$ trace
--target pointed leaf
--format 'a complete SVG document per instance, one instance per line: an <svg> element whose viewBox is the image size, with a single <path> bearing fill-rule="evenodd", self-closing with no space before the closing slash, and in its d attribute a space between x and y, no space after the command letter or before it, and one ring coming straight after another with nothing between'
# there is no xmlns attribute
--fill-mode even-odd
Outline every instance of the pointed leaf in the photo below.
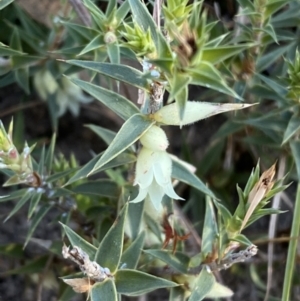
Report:
<svg viewBox="0 0 300 301"><path fill-rule="evenodd" d="M285 5L289 3L291 1L287 0L271 0L273 1L268 1L268 3L265 8L264 14L264 18L266 19L273 15L276 12Z"/></svg>
<svg viewBox="0 0 300 301"><path fill-rule="evenodd" d="M111 198L118 198L120 193L120 189L117 184L117 183L111 180L107 179L101 179L99 180L86 182L79 185L73 188L72 191L76 193L77 194L92 195L103 196Z"/></svg>
<svg viewBox="0 0 300 301"><path fill-rule="evenodd" d="M296 167L298 178L300 181L300 141L296 140L298 141L292 141L291 140L290 145L292 152Z"/></svg>
<svg viewBox="0 0 300 301"><path fill-rule="evenodd" d="M24 249L30 240L36 228L43 218L52 207L52 205L45 205L47 206L42 206L39 210L35 215L31 222L30 228L29 228L25 243L24 244Z"/></svg>
<svg viewBox="0 0 300 301"><path fill-rule="evenodd" d="M80 169L75 174L65 185L66 186L78 180L85 178L89 175L98 172L108 169L123 165L132 163L136 161L136 156L126 153L122 153L106 164L102 166L103 167L94 171L93 170L95 165L99 160L101 158L101 154L95 157Z"/></svg>
<svg viewBox="0 0 300 301"><path fill-rule="evenodd" d="M187 101L188 95L188 84L192 81L191 77L184 73L177 73L177 74L173 76L172 83L169 85L171 85L171 89L169 98L169 102L173 100L175 98L179 113L179 117L181 121L182 120L184 115L185 109L185 105Z"/></svg>
<svg viewBox="0 0 300 301"><path fill-rule="evenodd" d="M288 50L290 50L293 45L291 42L290 44L280 47L276 47L275 50L273 50L262 56L258 58L256 66L256 72L258 73L266 69L276 61L277 61L279 57L283 56Z"/></svg>
<svg viewBox="0 0 300 301"><path fill-rule="evenodd" d="M186 274L188 270L189 260L190 262L190 257L185 254L181 252L177 252L173 255L170 251L164 250L159 250L151 249L149 250L145 250L144 252L161 260L166 263L167 263L167 265L173 268L181 273Z"/></svg>
<svg viewBox="0 0 300 301"><path fill-rule="evenodd" d="M194 174L189 170L183 164L176 160L172 160L172 177L181 181L182 182L186 183L191 186L192 186L198 190L214 198L214 195L212 191Z"/></svg>
<svg viewBox="0 0 300 301"><path fill-rule="evenodd" d="M0 10L1 10L13 2L15 0L1 0L0 3Z"/></svg>
<svg viewBox="0 0 300 301"><path fill-rule="evenodd" d="M220 73L212 64L205 62L201 62L197 68L198 69L188 69L190 76L191 74L192 80L192 84L196 85L205 86L204 87L219 91L220 92L228 95L238 99L242 98L238 95L237 95L235 91L228 87L228 86L224 79Z"/></svg>
<svg viewBox="0 0 300 301"><path fill-rule="evenodd" d="M135 269L138 263L142 249L144 244L145 236L145 231L142 231L138 236L130 245L124 252L122 255L120 265L122 269L123 265L125 269Z"/></svg>
<svg viewBox="0 0 300 301"><path fill-rule="evenodd" d="M134 239L139 235L143 217L144 209L144 202L134 203L130 202L129 204L128 213L128 221L130 225L131 235L132 239Z"/></svg>
<svg viewBox="0 0 300 301"><path fill-rule="evenodd" d="M283 140L282 144L284 144L290 140L293 136L294 135L299 131L300 127L300 119L298 115L299 114L294 114L291 118L285 131L284 134Z"/></svg>
<svg viewBox="0 0 300 301"><path fill-rule="evenodd" d="M97 251L97 248L85 240L77 234L70 228L68 226L61 223L60 223L64 230L72 246L74 247L76 246L80 248L86 253L87 253L91 261L92 260L93 260Z"/></svg>
<svg viewBox="0 0 300 301"><path fill-rule="evenodd" d="M186 294L184 289L180 287L175 287L170 289L169 301L184 301L186 300L185 295Z"/></svg>
<svg viewBox="0 0 300 301"><path fill-rule="evenodd" d="M74 168L71 168L67 170L60 172L54 174L50 176L45 179L47 183L49 183L57 181L61 179L65 178L72 173L76 172L78 169L78 167Z"/></svg>
<svg viewBox="0 0 300 301"><path fill-rule="evenodd" d="M94 85L88 82L73 78L69 78L72 82L78 86L83 90L91 95L101 102L111 110L125 120L129 118L134 114L139 113L139 109L129 100L121 95L110 90L108 90L99 86Z"/></svg>
<svg viewBox="0 0 300 301"><path fill-rule="evenodd" d="M118 299L115 285L112 279L108 279L103 282L98 283L94 284L90 292L91 301L118 301Z"/></svg>
<svg viewBox="0 0 300 301"><path fill-rule="evenodd" d="M18 56L22 55L26 55L26 53L21 52L23 51L16 50L0 42L0 55L3 56L7 56L20 55Z"/></svg>
<svg viewBox="0 0 300 301"><path fill-rule="evenodd" d="M127 148L138 140L154 123L154 121L149 119L145 116L141 114L135 114L128 119L123 125L112 142L108 147L94 167L92 171L94 172L101 168L105 164L113 159Z"/></svg>
<svg viewBox="0 0 300 301"><path fill-rule="evenodd" d="M50 144L48 148L45 160L45 163L46 171L49 172L52 170L52 166L53 160L54 152L56 141L56 134L55 132L52 136Z"/></svg>
<svg viewBox="0 0 300 301"><path fill-rule="evenodd" d="M202 234L202 238L201 251L203 257L206 258L209 254L213 254L214 248L218 233L216 220L213 205L211 199L207 195L206 200L206 208L204 222Z"/></svg>
<svg viewBox="0 0 300 301"><path fill-rule="evenodd" d="M107 51L110 62L114 64L120 64L120 48L118 44L116 43L112 43L107 45Z"/></svg>
<svg viewBox="0 0 300 301"><path fill-rule="evenodd" d="M28 67L22 67L24 68L20 68L16 70L15 71L15 77L16 81L23 90L28 94L30 93L29 82L29 71Z"/></svg>
<svg viewBox="0 0 300 301"><path fill-rule="evenodd" d="M142 272L128 269L129 270L123 269L117 272L115 276L115 282L118 293L123 294L130 296L135 296L142 295L159 288L163 288L174 287L178 285L177 283L170 281Z"/></svg>
<svg viewBox="0 0 300 301"><path fill-rule="evenodd" d="M147 80L142 72L129 66L107 63L98 62L90 61L72 60L68 60L67 63L84 68L85 69L91 70L110 77L119 81L125 82L130 84L136 87L141 89L148 90L149 85Z"/></svg>
<svg viewBox="0 0 300 301"><path fill-rule="evenodd" d="M210 272L209 272L204 268L203 268L196 281L195 286L192 291L192 293L189 299L189 301L200 301L202 300L209 294L213 287L216 281L214 275Z"/></svg>
<svg viewBox="0 0 300 301"><path fill-rule="evenodd" d="M16 213L24 206L27 201L29 201L32 196L36 193L35 190L36 189L26 189L25 195L24 193L21 199L20 199L12 210L9 214L4 221L5 222Z"/></svg>
<svg viewBox="0 0 300 301"><path fill-rule="evenodd" d="M74 33L73 36L79 36L85 40L86 41L90 41L96 36L98 36L99 32L96 30L90 27L88 27L74 23L64 21L60 20L60 23L64 25L70 33Z"/></svg>
<svg viewBox="0 0 300 301"><path fill-rule="evenodd" d="M117 133L108 129L107 129L103 127L92 124L87 124L86 127L90 129L97 135L108 145L112 142L115 137Z"/></svg>
<svg viewBox="0 0 300 301"><path fill-rule="evenodd" d="M102 34L100 35L98 35L91 40L80 52L78 55L79 56L80 56L96 49L99 49L100 47L105 45L104 38Z"/></svg>
<svg viewBox="0 0 300 301"><path fill-rule="evenodd" d="M134 19L138 24L144 31L146 33L150 27L150 29L151 35L154 42L157 50L159 49L158 34L157 26L156 25L153 19L144 3L139 0L128 0L128 1L130 5L132 14Z"/></svg>
<svg viewBox="0 0 300 301"><path fill-rule="evenodd" d="M210 292L207 294L207 298L213 298L211 299L222 298L228 298L233 296L234 292L225 286L217 282L215 282Z"/></svg>
<svg viewBox="0 0 300 301"><path fill-rule="evenodd" d="M107 233L101 242L95 256L95 261L103 267L109 268L111 273L114 274L118 267L120 261L123 248L124 232L125 219L127 214L128 207L127 203L120 213L117 219Z"/></svg>
<svg viewBox="0 0 300 301"><path fill-rule="evenodd" d="M237 54L239 54L246 49L247 49L254 46L254 44L245 44L243 45L239 45L221 46L209 48L204 48L202 52L202 60L208 62L212 64L216 64L222 62L227 59Z"/></svg>
<svg viewBox="0 0 300 301"><path fill-rule="evenodd" d="M12 200L19 198L20 198L24 195L27 194L27 193L30 188L22 188L24 189L20 189L12 192L8 195L4 196L0 196L0 203L3 202L9 201Z"/></svg>
<svg viewBox="0 0 300 301"><path fill-rule="evenodd" d="M29 208L28 213L28 219L30 219L39 203L40 199L44 192L42 191L37 191L36 194L35 193L31 199Z"/></svg>

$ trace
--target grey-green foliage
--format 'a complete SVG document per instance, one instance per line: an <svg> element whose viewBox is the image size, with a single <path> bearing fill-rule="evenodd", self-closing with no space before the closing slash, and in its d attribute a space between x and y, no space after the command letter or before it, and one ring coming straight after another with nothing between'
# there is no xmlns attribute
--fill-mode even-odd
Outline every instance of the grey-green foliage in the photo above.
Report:
<svg viewBox="0 0 300 301"><path fill-rule="evenodd" d="M80 105L92 100L84 91L125 121L118 132L94 125L87 126L109 146L104 152L96 155L82 167L73 156L69 160L56 153L54 134L49 147L41 148L38 162L30 154L33 148L25 145L22 153L15 153L16 148L11 126L7 134L2 124L0 134L0 167L9 178L5 185L24 184L30 186L18 189L0 198L0 202L18 200L6 219L12 218L24 206L28 205L28 217L31 223L24 245L34 241L34 231L51 209L59 207L62 212L57 219L62 223L64 240L68 239L72 247L78 247L96 264L109 269L112 276L100 283L92 279L87 295L93 300L120 300L120 295L138 296L159 288L170 288L170 300L198 300L232 296L232 291L217 282L211 270L226 268L244 258L245 250L235 254L237 247L252 247L251 237L243 235L242 230L263 216L282 212L278 209L264 208L273 196L287 187L283 182L284 178L273 181L273 173L267 186L255 186L264 183L257 165L243 189L237 186L238 206L234 208L224 200L228 200L227 182L232 181L230 172L218 172L225 144L241 145L260 158L264 166L272 165L277 158L286 155L295 162L298 178L292 170L291 176L298 180L300 167L299 142L299 87L300 57L298 48L300 1L274 0L238 0L239 15L234 20L232 29L225 21L219 22L207 11L204 1L166 0L162 8L163 27L158 28L157 21L151 16L152 6L139 0L109 1L104 12L95 1L83 0L83 7L90 19L90 24L80 24L74 10L66 10L63 17L55 16L56 22L49 28L34 21L13 1L0 1L0 88L16 82L29 96L33 89L48 105L54 132L66 109L78 116ZM214 136L201 162L192 164L199 166L197 175L193 166L167 153L168 142L163 135L151 136L151 130L169 125L183 125L227 111L243 109L247 110L230 115ZM197 216L192 223L203 224L201 250L190 259L183 245L190 229L171 219L174 210L171 178L191 186L191 195L206 195L206 201L189 199L184 206ZM41 273L46 262L44 258L26 262L24 267L9 273ZM120 94L120 87L124 83L140 90L139 103ZM139 155L140 147L168 159L150 163ZM190 85L202 86L201 103L188 100ZM62 242L57 240L46 250L60 257ZM138 179L138 166L135 175L133 170L135 162L152 175ZM13 256L22 256L16 247L9 245L0 251L6 255L12 250L17 250ZM144 189L146 201L137 204L131 202ZM88 236L80 226L80 218L92 226ZM60 297L66 301L72 293L67 286ZM166 246L172 241L174 250L160 250L162 242ZM164 91L168 91L168 105L163 106L162 100ZM61 263L58 271L69 279L72 275L66 275ZM155 211L149 200L154 204L166 210ZM272 149L272 155L260 151L266 147ZM85 80L79 79L79 73L85 71ZM165 266L170 268L173 276L166 272ZM200 201L204 214L198 211ZM162 188L164 197L156 192ZM79 224L75 231L69 226ZM134 178L138 187L133 187Z"/></svg>

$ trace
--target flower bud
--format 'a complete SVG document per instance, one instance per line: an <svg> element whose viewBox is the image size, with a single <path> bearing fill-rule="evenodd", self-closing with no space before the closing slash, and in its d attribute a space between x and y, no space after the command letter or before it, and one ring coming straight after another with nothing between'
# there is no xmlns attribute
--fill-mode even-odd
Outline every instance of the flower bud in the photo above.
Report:
<svg viewBox="0 0 300 301"><path fill-rule="evenodd" d="M168 141L167 137L164 131L159 127L155 125L153 125L140 139L141 144L145 147L151 150L156 151L162 151L166 150L169 144Z"/></svg>
<svg viewBox="0 0 300 301"><path fill-rule="evenodd" d="M153 115L154 118L157 122L168 125L186 125L214 115L229 111L242 109L254 105L252 104L246 104L228 103L222 104L218 103L214 103L198 102L189 101L186 103L184 116L182 120L180 120L178 107L176 103L173 103L162 108Z"/></svg>
<svg viewBox="0 0 300 301"><path fill-rule="evenodd" d="M117 41L117 37L116 37L115 33L114 33L110 31L108 31L104 36L104 42L107 44L111 44Z"/></svg>

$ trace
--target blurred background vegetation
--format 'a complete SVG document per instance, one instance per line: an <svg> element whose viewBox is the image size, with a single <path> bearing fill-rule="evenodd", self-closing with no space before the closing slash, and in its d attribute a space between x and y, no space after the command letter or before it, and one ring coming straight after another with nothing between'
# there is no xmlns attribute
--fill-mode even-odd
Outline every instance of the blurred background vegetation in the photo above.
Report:
<svg viewBox="0 0 300 301"><path fill-rule="evenodd" d="M300 215L293 216L300 171L299 115L300 87L300 57L298 51L300 39L300 1L278 1L240 0L212 1L204 1L208 22L217 22L210 32L209 41L215 41L210 45L218 45L229 41L234 45L248 43L252 45L217 63L217 68L234 92L248 103L259 103L252 109L218 115L181 129L165 127L170 144L167 151L194 165L197 169L197 174L232 213L240 202L236 191L236 184L244 189L252 169L260 162L261 170L266 170L277 160L277 180L288 174L285 183L294 182L270 202L269 207L288 211L275 217L263 217L246 229L245 234L261 250L250 262L237 264L217 274L218 280L236 292L230 300L281 300L284 276L293 219L300 219ZM78 169L107 148L105 137L100 138L94 125L117 132L123 122L121 118L62 75L68 75L72 80L93 78L93 82L114 90L119 84L120 94L137 103L137 89L123 83L116 83L74 65L70 65L60 60L77 59L85 60L123 62L138 68L139 64L131 49L120 47L120 54L105 39L111 38L105 34L114 30L120 40L120 31L126 32L122 23L115 23L108 13L100 25L92 21L90 14L82 13L76 1L26 1L22 0L10 1L1 0L0 9L0 117L7 129L13 116L14 122L14 143L18 149L22 149L25 139L29 145L37 144L32 154L38 163L43 154L43 145L51 148L51 139L56 131L55 156L52 167L55 174L59 175L54 181L65 183ZM24 207L0 227L0 297L4 300L69 300L65 292L66 288L56 278L77 271L72 265L66 265L61 256L61 230L57 220L66 222L82 236L102 238L117 216L116 205L109 200L116 198L111 192L106 196L93 195L80 190L75 199L66 197L61 190L56 196L60 200L46 210L34 228ZM205 196L196 189L181 183L176 191L188 202L177 203L179 219L193 226L197 235L201 236L205 212ZM188 99L221 103L241 100L218 92L219 86L214 89L208 89L204 86L189 86ZM299 242L293 271L292 300L300 300ZM4 202L0 204L0 216L3 221L10 215L16 203ZM124 168L108 170L106 175L122 186ZM163 289L149 295L147 300L168 300L168 296ZM97 7L104 12L110 9L110 1L95 1ZM190 252L199 252L199 246L188 238L187 243ZM11 188L2 187L2 196L11 193ZM6 171L2 177L3 184L11 174ZM85 296L78 295L71 300L85 300ZM24 241L29 244L23 249ZM150 12L152 2L148 1Z"/></svg>

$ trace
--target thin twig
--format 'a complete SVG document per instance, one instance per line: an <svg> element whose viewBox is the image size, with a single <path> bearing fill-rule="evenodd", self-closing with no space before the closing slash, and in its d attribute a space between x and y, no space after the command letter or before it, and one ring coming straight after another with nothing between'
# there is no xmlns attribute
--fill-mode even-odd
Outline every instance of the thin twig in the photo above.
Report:
<svg viewBox="0 0 300 301"><path fill-rule="evenodd" d="M277 219L278 219L278 214L272 214L270 218L268 237L270 241L269 240L268 251L268 260L267 281L267 286L264 301L268 300L271 287L272 283L272 279L274 254L274 244L273 240L275 236ZM282 178L284 176L286 164L286 156L281 156L279 162L279 166L278 170L277 177L278 180ZM278 209L280 204L281 198L282 193L277 193L273 199L272 206L273 209Z"/></svg>
<svg viewBox="0 0 300 301"><path fill-rule="evenodd" d="M85 25L89 27L90 27L92 23L91 18L91 16L89 12L84 5L81 0L69 0L69 1L73 7L79 17L83 23Z"/></svg>

